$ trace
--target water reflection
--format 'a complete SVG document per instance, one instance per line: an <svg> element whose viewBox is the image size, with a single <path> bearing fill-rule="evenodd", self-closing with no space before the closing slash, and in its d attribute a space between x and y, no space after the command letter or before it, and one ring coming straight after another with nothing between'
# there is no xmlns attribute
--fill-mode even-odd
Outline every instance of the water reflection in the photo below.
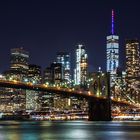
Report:
<svg viewBox="0 0 140 140"><path fill-rule="evenodd" d="M71 140L75 139L84 140L98 140L96 139L105 140L130 140L134 139L135 140L139 140L140 136L140 122L88 122L84 121L72 122L51 122L48 121L44 122L0 122L0 140L51 140Z"/></svg>

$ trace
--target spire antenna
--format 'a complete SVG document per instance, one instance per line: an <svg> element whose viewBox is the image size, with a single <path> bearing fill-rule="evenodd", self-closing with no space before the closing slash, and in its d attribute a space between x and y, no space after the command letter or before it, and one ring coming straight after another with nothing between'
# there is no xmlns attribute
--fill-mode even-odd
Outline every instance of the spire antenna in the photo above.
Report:
<svg viewBox="0 0 140 140"><path fill-rule="evenodd" d="M112 35L114 35L114 10L112 8L112 20L111 24L112 22L111 26L112 24L111 31Z"/></svg>

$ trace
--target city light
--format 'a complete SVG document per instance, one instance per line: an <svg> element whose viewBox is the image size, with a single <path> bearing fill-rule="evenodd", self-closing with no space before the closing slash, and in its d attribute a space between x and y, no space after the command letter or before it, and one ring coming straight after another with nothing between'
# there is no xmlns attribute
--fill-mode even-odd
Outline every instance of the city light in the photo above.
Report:
<svg viewBox="0 0 140 140"><path fill-rule="evenodd" d="M11 49L10 54L10 68L0 75L0 82L1 88L0 93L0 110L2 113L1 117L5 113L9 113L11 116L30 115L31 118L37 120L66 120L85 119L93 120L96 115L96 120L111 120L111 112L115 116L114 119L120 119L126 118L127 114L126 111L130 108L136 109L140 107L140 92L139 88L140 84L139 80L140 76L140 70L139 66L140 62L139 45L139 40L127 40L125 48L126 50L126 69L123 71L119 69L120 65L119 59L120 55L119 48L119 36L116 35L114 29L114 18L115 14L113 9L112 11L111 20L111 32L106 38L106 70L104 73L99 64L99 70L94 72L89 72L90 65L88 61L88 50L85 45L81 44L76 45L75 52L75 60L69 52L60 51L56 52L56 56L53 62L42 71L41 66L34 64L29 63L30 56L28 51L24 50L23 47ZM103 114L105 116L109 116L106 118L99 114ZM74 61L74 65L72 64L71 57ZM93 109L95 112L99 112L101 113L94 114ZM97 103L98 107L95 107ZM73 65L74 69L72 70Z"/></svg>

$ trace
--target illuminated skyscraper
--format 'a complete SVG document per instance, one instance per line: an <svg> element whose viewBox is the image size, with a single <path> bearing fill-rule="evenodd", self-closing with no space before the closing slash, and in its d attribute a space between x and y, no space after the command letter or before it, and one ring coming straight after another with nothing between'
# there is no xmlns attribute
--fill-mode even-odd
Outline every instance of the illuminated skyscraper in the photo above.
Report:
<svg viewBox="0 0 140 140"><path fill-rule="evenodd" d="M57 58L58 59L59 63L53 62L50 66L51 67L47 67L44 71L44 84L54 86L64 86L66 85L62 85L64 78L64 69L62 65L66 63L64 62L63 64L59 62L61 62L65 61L64 60L62 56L61 58L60 54ZM61 96L56 94L56 95L49 92L45 92L42 96L42 100L41 102L42 106L42 110L45 111L54 111L56 108L56 110L65 107L66 103L65 105L65 100L67 100L67 98L63 99L62 98Z"/></svg>
<svg viewBox="0 0 140 140"><path fill-rule="evenodd" d="M28 77L30 82L34 84L40 84L41 82L41 67L36 65L32 65L34 64L30 65L32 64L29 65Z"/></svg>
<svg viewBox="0 0 140 140"><path fill-rule="evenodd" d="M40 108L40 98L41 92L36 91L26 90L26 111L36 111L40 110L41 106ZM33 84L41 84L41 67L33 64L31 65L30 63L28 73L28 81L26 82L29 82Z"/></svg>
<svg viewBox="0 0 140 140"><path fill-rule="evenodd" d="M71 80L70 67L70 54L65 52L58 52L57 54L57 58L56 62L59 63L63 64L62 65L63 71L64 76L63 77L65 82L70 82Z"/></svg>
<svg viewBox="0 0 140 140"><path fill-rule="evenodd" d="M63 71L62 64L61 63L57 63L55 62L51 64L51 68L52 78L52 83L56 84L60 84L63 80Z"/></svg>
<svg viewBox="0 0 140 140"><path fill-rule="evenodd" d="M48 84L52 83L52 72L51 67L47 67L47 69L46 67L43 73L43 82L44 84Z"/></svg>
<svg viewBox="0 0 140 140"><path fill-rule="evenodd" d="M11 63L10 68L10 73L14 75L13 76L15 75L15 79L20 81L24 81L25 78L27 78L29 66L28 65L29 57L29 53L22 48L13 48L15 49L11 49L11 54L10 65Z"/></svg>
<svg viewBox="0 0 140 140"><path fill-rule="evenodd" d="M63 81L63 74L64 76L63 71L62 64L60 63L53 62L50 67L47 67L44 71L44 83L47 84L47 83L50 84L61 84Z"/></svg>
<svg viewBox="0 0 140 140"><path fill-rule="evenodd" d="M20 81L24 82L28 77L28 72L29 66L28 68L29 53L22 48L13 48L15 49L11 49L10 60L10 70L4 72L4 73L6 80L19 81ZM5 96L4 98L2 97L3 101L3 106L7 107L3 109L6 111L12 112L17 111L26 111L26 91L21 89L5 88L5 89L2 96Z"/></svg>
<svg viewBox="0 0 140 140"><path fill-rule="evenodd" d="M106 50L107 58L107 72L110 72L111 76L111 83L116 73L116 71L119 65L119 45L118 40L119 42L119 36L115 35L114 32L114 12L112 9L112 24L111 35L107 36L107 46Z"/></svg>
<svg viewBox="0 0 140 140"><path fill-rule="evenodd" d="M139 44L138 40L127 40L126 45L126 76L127 90L127 94L129 94L129 97L135 102L139 102L140 104L140 88L139 90L140 84L140 59L139 48Z"/></svg>
<svg viewBox="0 0 140 140"><path fill-rule="evenodd" d="M114 85L116 77L117 69L119 66L119 36L115 35L114 32L114 12L112 9L112 22L111 35L107 36L107 40L106 53L107 62L106 65L107 63L106 69L107 67L107 72L110 72L110 86L112 87Z"/></svg>
<svg viewBox="0 0 140 140"><path fill-rule="evenodd" d="M76 67L74 71L74 81L76 85L84 85L86 84L87 76L88 63L87 60L87 54L85 48L86 47L81 44L79 44L77 45L76 54Z"/></svg>

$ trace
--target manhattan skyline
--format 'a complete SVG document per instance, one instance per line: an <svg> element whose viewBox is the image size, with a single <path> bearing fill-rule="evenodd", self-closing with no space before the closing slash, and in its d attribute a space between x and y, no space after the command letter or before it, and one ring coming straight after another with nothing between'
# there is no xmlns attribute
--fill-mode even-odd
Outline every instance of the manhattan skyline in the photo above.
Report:
<svg viewBox="0 0 140 140"><path fill-rule="evenodd" d="M1 2L0 9L0 20L1 18L0 27L0 47L1 45L0 57L1 61L0 66L0 73L9 68L10 58L10 49L13 48L23 47L27 51L30 53L30 63L40 65L43 69L48 66L56 59L56 53L59 51L66 51L71 53L72 57L75 57L75 52L77 43L82 43L86 46L86 50L89 58L89 70L93 71L97 70L100 65L106 71L106 38L111 32L111 10L114 9L115 13L115 34L119 36L120 61L120 65L124 70L125 46L125 39L140 39L140 27L139 29L140 22L138 10L140 2L138 0L134 0L133 3L128 1L114 0L101 1L81 0L73 1L75 0L66 0L68 1L61 0L59 1L54 0L50 1L40 1L20 2L15 1L9 2ZM72 58L73 64L74 62Z"/></svg>

